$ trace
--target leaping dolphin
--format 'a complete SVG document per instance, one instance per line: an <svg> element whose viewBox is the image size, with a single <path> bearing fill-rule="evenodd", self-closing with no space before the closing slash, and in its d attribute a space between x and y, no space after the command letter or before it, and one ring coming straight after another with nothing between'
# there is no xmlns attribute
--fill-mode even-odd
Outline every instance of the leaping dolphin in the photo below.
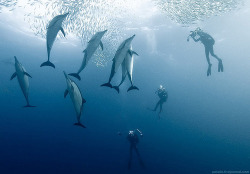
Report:
<svg viewBox="0 0 250 174"><path fill-rule="evenodd" d="M134 35L129 38L123 41L119 47L118 48L114 57L112 61L113 61L113 62L110 75L109 80L108 82L101 85L102 86L106 86L112 88L112 87L111 83L110 83L114 75L117 71L124 60L127 53L131 45L132 40L134 39L135 35Z"/></svg>
<svg viewBox="0 0 250 174"><path fill-rule="evenodd" d="M131 47L127 53L125 58L123 62L122 63L122 79L119 85L117 86L113 86L113 87L119 94L119 88L120 86L124 81L127 75L128 75L128 77L130 81L131 85L128 89L127 92L134 89L139 90L139 88L133 85L132 79L133 67L133 62L134 56L133 56L134 54L138 56L138 54L134 51L132 49L132 45Z"/></svg>
<svg viewBox="0 0 250 174"><path fill-rule="evenodd" d="M15 68L16 72L12 75L10 80L11 80L16 77L17 77L19 84L26 100L27 104L27 105L23 107L34 107L36 106L31 106L29 102L28 93L29 95L29 81L28 77L32 78L26 71L24 67L22 65L17 59L16 56L14 56L15 60Z"/></svg>
<svg viewBox="0 0 250 174"><path fill-rule="evenodd" d="M63 28L62 27L62 23L69 13L65 13L67 14L59 15L53 18L49 24L48 29L47 27L47 32L46 37L47 47L48 61L45 62L40 65L40 67L45 66L51 66L51 67L55 68L55 65L51 62L50 61L50 53L55 40L58 33L60 29L63 34L65 38L65 33Z"/></svg>
<svg viewBox="0 0 250 174"><path fill-rule="evenodd" d="M87 48L83 51L84 55L84 56L80 69L76 72L78 73L70 73L69 75L73 76L79 80L81 80L81 77L79 75L81 71L85 68L88 62L98 47L100 45L103 51L103 44L101 40L103 36L107 31L108 30L103 30L105 31L98 32L94 35L88 43Z"/></svg>
<svg viewBox="0 0 250 174"><path fill-rule="evenodd" d="M66 89L64 94L64 98L66 97L68 93L69 93L75 109L77 117L77 121L79 121L73 125L75 125L80 126L84 128L87 128L80 122L80 118L82 113L83 105L86 101L82 96L80 91L78 87L75 82L71 80L65 72L64 70L65 79L66 77L67 89Z"/></svg>

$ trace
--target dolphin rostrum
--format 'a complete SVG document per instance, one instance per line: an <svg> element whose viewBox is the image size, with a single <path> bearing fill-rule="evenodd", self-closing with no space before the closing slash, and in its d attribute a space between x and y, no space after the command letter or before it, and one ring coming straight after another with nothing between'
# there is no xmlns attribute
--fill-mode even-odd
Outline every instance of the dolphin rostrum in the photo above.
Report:
<svg viewBox="0 0 250 174"><path fill-rule="evenodd" d="M112 61L113 61L113 62L110 75L109 80L108 82L101 85L102 86L106 86L112 88L112 87L111 83L110 83L114 75L117 71L124 60L128 51L129 51L131 44L132 40L134 39L135 35L134 35L129 38L123 41L119 47L118 48Z"/></svg>
<svg viewBox="0 0 250 174"><path fill-rule="evenodd" d="M133 66L133 62L134 56L133 56L134 54L138 56L138 54L134 51L132 49L132 45L131 47L127 53L125 58L123 62L122 63L122 79L119 85L117 86L113 86L113 88L117 90L118 94L119 92L119 88L120 86L124 81L127 75L128 75L128 77L130 81L131 85L128 89L127 92L134 89L139 90L135 85L134 87L132 80Z"/></svg>
<svg viewBox="0 0 250 174"><path fill-rule="evenodd" d="M66 89L64 94L64 98L66 97L68 93L69 93L75 109L77 117L77 121L79 121L73 125L75 125L80 126L84 128L87 128L80 122L80 118L82 113L83 105L86 101L82 96L81 92L80 92L79 88L74 81L72 81L64 71L65 79L66 77L67 89Z"/></svg>
<svg viewBox="0 0 250 174"><path fill-rule="evenodd" d="M62 23L69 13L65 13L67 14L59 15L57 16L52 19L47 28L47 32L46 37L47 47L48 61L45 62L40 65L40 67L45 66L50 66L54 68L55 68L55 65L51 62L50 61L50 53L55 40L57 35L60 29L63 34L65 38L65 33L63 28L62 27Z"/></svg>
<svg viewBox="0 0 250 174"><path fill-rule="evenodd" d="M12 75L10 80L11 80L16 77L17 77L19 84L26 100L27 104L27 105L23 107L34 107L36 106L31 106L29 102L28 93L29 95L29 81L28 77L32 78L31 77L28 73L27 73L25 69L22 65L17 59L16 56L14 56L15 60L15 68L16 72Z"/></svg>
<svg viewBox="0 0 250 174"><path fill-rule="evenodd" d="M80 69L76 72L78 73L70 73L69 75L73 76L79 80L81 80L81 77L79 75L81 71L85 68L88 62L98 47L100 45L103 51L103 44L101 40L103 36L107 31L108 30L103 30L105 31L98 32L94 35L88 43L87 48L83 51L84 55L84 56Z"/></svg>

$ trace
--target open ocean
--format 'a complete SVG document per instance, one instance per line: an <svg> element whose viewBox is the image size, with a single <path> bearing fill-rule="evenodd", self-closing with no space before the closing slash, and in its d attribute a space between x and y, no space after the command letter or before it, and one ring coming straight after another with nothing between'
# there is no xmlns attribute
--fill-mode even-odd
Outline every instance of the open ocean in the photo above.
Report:
<svg viewBox="0 0 250 174"><path fill-rule="evenodd" d="M250 2L246 0L88 0L0 0L0 174L143 174L177 174L250 173ZM134 55L133 82L139 89L126 92L130 85L128 77L120 87L120 94L113 89L99 86L108 81L112 66L112 61L119 45L134 34L135 37L132 42L133 49L139 56ZM85 68L80 74L82 80L69 76L78 86L86 102L82 107L81 122L86 128L73 125L77 122L76 115L70 96L64 97L64 92L67 86L63 70L67 73L77 72L81 64L84 56L83 52L94 33L108 29L102 38L103 50L99 46ZM224 72L218 72L218 61L211 56L211 76L207 76L207 63L202 42L186 41L189 33L198 27L215 39L214 52L223 60ZM49 22L56 16L67 13L69 14L62 23L66 36L65 38L60 30L52 47L50 60L56 67L39 67L47 58L46 34ZM37 107L24 108L26 101L16 78L9 80L15 71L15 55L31 77L29 81L29 103ZM137 147L145 166L141 166L134 150L130 170L128 166L130 145L127 139L128 131L137 129L142 132ZM160 98L154 93L162 84L169 94L159 119L158 112L147 110L154 107ZM120 67L112 80L112 85L119 85L122 76Z"/></svg>

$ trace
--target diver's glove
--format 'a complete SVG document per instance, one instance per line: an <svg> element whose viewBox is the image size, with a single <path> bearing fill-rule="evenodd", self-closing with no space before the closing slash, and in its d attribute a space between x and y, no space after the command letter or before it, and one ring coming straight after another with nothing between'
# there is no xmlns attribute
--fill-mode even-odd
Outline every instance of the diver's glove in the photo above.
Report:
<svg viewBox="0 0 250 174"><path fill-rule="evenodd" d="M210 76L211 74L211 68L212 64L209 64L208 67L207 72L207 76Z"/></svg>
<svg viewBox="0 0 250 174"><path fill-rule="evenodd" d="M223 67L222 60L220 58L218 65L218 72L223 72L224 68Z"/></svg>

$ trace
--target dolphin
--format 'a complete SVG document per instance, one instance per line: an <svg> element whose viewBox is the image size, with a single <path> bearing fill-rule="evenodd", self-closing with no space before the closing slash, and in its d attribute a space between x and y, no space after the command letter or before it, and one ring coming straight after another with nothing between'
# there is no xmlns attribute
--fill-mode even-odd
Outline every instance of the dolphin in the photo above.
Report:
<svg viewBox="0 0 250 174"><path fill-rule="evenodd" d="M81 77L79 75L81 71L85 68L88 62L98 47L100 45L103 51L103 44L101 40L103 36L107 31L108 30L103 30L105 31L98 32L94 35L88 43L87 48L83 51L84 55L84 56L80 69L76 72L78 73L70 73L69 75L73 76L79 80L81 80Z"/></svg>
<svg viewBox="0 0 250 174"><path fill-rule="evenodd" d="M119 85L117 86L113 86L113 87L119 94L119 88L120 86L124 81L127 75L128 75L128 77L130 81L131 85L128 89L127 92L134 89L139 90L139 88L133 85L132 79L133 67L133 62L134 56L133 56L134 54L138 56L138 54L134 51L132 49L132 45L131 47L128 51L124 60L122 63L122 79Z"/></svg>
<svg viewBox="0 0 250 174"><path fill-rule="evenodd" d="M114 75L117 71L124 60L127 53L131 45L132 40L134 39L135 35L132 36L122 42L118 48L112 61L113 61L110 75L109 80L108 82L101 85L102 86L106 86L112 88L112 87L111 83L110 83Z"/></svg>
<svg viewBox="0 0 250 174"><path fill-rule="evenodd" d="M46 40L47 46L48 61L45 62L40 65L40 67L45 66L50 66L54 68L55 68L55 66L54 64L50 62L50 53L55 40L57 35L60 29L63 34L65 38L65 33L63 28L62 27L62 23L69 13L65 13L67 14L59 15L57 16L52 19L47 28Z"/></svg>
<svg viewBox="0 0 250 174"><path fill-rule="evenodd" d="M80 121L81 113L82 115L83 104L86 103L86 100L83 98L78 86L77 87L76 83L69 78L65 71L64 70L65 79L66 77L67 88L64 93L64 98L66 97L68 93L69 93L75 109L77 117L77 121L79 121L73 125L76 125L85 128L86 128Z"/></svg>
<svg viewBox="0 0 250 174"><path fill-rule="evenodd" d="M15 68L16 72L12 75L10 80L11 80L16 77L17 77L19 84L26 100L27 104L27 105L23 107L34 107L36 106L31 106L29 102L28 93L29 95L29 81L28 77L32 78L26 71L25 69L15 56L14 55L15 61Z"/></svg>

